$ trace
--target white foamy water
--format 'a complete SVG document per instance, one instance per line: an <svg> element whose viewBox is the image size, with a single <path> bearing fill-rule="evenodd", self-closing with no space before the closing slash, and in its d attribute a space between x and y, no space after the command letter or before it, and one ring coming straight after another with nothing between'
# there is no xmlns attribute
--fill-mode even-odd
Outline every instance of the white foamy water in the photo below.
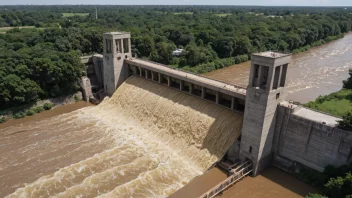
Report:
<svg viewBox="0 0 352 198"><path fill-rule="evenodd" d="M207 170L212 164L222 157L230 146L240 134L242 123L242 116L229 110L161 85L136 77L131 77L119 88L111 98L106 100L98 106L86 108L37 122L31 122L6 128L0 130L0 197L152 197L166 197L185 185L193 178Z"/></svg>

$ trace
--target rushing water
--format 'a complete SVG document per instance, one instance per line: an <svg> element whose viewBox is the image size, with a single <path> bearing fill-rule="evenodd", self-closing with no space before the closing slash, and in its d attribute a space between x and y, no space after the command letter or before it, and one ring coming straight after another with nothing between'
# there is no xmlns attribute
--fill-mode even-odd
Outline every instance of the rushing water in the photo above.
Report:
<svg viewBox="0 0 352 198"><path fill-rule="evenodd" d="M171 194L189 182L194 177L201 174L220 158L221 158L240 133L242 124L242 116L229 110L161 85L136 77L131 77L120 87L110 99L104 100L102 104L77 110L73 112L41 120L11 126L0 129L0 197L70 197L165 197Z"/></svg>
<svg viewBox="0 0 352 198"><path fill-rule="evenodd" d="M339 90L342 88L342 81L348 78L348 70L352 68L352 33L346 34L344 38L335 41L322 46L313 48L306 52L293 56L293 60L289 67L287 75L287 81L288 99L305 103L309 101L314 100L320 95L326 95ZM205 74L205 76L240 85L247 86L249 74L250 62L246 62L238 65L236 65L221 69Z"/></svg>

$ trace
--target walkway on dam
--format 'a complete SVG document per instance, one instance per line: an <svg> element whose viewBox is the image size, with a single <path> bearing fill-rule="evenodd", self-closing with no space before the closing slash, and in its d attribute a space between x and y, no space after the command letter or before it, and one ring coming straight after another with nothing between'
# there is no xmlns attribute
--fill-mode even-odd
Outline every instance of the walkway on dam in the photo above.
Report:
<svg viewBox="0 0 352 198"><path fill-rule="evenodd" d="M196 198L201 196L208 191L218 184L223 181L227 178L227 175L217 168L215 167L213 168L201 175L195 178L189 183L185 186L168 197L171 198L176 198L191 197Z"/></svg>
<svg viewBox="0 0 352 198"><path fill-rule="evenodd" d="M294 115L313 121L320 123L323 123L323 121L326 125L333 126L337 125L339 120L343 120L342 119L325 113L310 109L306 108L305 107L289 103L288 101L285 101L279 104L282 106L288 107L294 109L295 109L293 113L293 115Z"/></svg>
<svg viewBox="0 0 352 198"><path fill-rule="evenodd" d="M125 60L126 63L136 66L148 69L152 71L157 72L182 80L192 83L218 91L231 95L234 95L230 93L237 93L237 94L241 99L245 99L246 92L246 88L241 86L229 83L223 82L222 81L213 79L187 72L172 68L166 65L161 64L153 62L147 60L143 60L134 58L130 58Z"/></svg>

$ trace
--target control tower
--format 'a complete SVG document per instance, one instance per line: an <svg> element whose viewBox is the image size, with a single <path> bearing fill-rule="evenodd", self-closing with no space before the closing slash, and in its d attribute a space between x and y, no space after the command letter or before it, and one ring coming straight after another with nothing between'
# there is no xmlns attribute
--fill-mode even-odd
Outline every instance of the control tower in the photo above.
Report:
<svg viewBox="0 0 352 198"><path fill-rule="evenodd" d="M103 65L104 63L103 72L103 78L104 90L110 97L114 93L117 88L128 78L128 68L124 66L124 60L132 57L131 50L131 38L130 33L124 32L109 32L104 34L103 35L103 47L104 49L103 54L104 58Z"/></svg>
<svg viewBox="0 0 352 198"><path fill-rule="evenodd" d="M252 60L250 72L249 83L247 90L245 108L244 119L241 138L240 157L242 160L249 159L253 162L253 176L257 175L262 169L271 164L272 154L272 144L273 140L276 116L276 110L279 103L285 100L286 94L286 90L285 86L286 82L286 77L288 65L291 60L291 55L286 53L273 52L269 51L269 52L256 53L252 55L251 60Z"/></svg>

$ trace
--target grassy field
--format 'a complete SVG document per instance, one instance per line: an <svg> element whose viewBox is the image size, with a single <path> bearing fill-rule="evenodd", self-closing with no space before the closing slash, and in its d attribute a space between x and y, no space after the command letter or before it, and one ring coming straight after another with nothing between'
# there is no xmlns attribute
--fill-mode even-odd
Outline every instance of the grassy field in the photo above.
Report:
<svg viewBox="0 0 352 198"><path fill-rule="evenodd" d="M314 101L315 102L310 102L304 106L314 109L331 114L338 116L341 116L346 114L347 112L352 111L352 90L344 89L326 96L321 96Z"/></svg>
<svg viewBox="0 0 352 198"><path fill-rule="evenodd" d="M183 14L187 15L191 15L194 13L192 12L176 12L172 14L177 15L182 15Z"/></svg>
<svg viewBox="0 0 352 198"><path fill-rule="evenodd" d="M18 27L1 27L0 29L0 33L5 33L10 30L16 28L22 29L23 28L35 28L35 26L20 26Z"/></svg>
<svg viewBox="0 0 352 198"><path fill-rule="evenodd" d="M220 17L224 17L232 15L231 13L219 13L217 14L213 14L216 16Z"/></svg>
<svg viewBox="0 0 352 198"><path fill-rule="evenodd" d="M89 13L62 13L63 17L67 17L80 16L84 17L89 15Z"/></svg>

